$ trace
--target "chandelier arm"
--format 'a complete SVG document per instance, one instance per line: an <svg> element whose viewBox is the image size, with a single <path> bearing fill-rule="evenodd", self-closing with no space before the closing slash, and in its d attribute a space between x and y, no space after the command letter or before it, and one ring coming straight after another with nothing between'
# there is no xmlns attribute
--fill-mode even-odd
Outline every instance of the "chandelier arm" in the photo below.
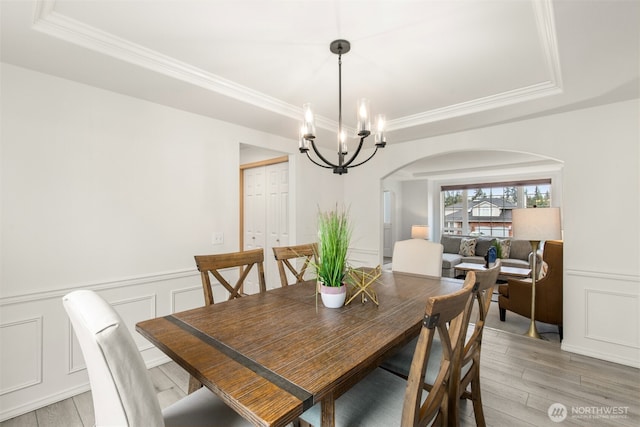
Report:
<svg viewBox="0 0 640 427"><path fill-rule="evenodd" d="M314 151L321 161L322 161L328 166L322 166L324 167L331 168L335 168L339 166L337 165L336 165L327 160L319 151L316 146L314 140L311 140L311 145Z"/></svg>
<svg viewBox="0 0 640 427"><path fill-rule="evenodd" d="M370 160L374 157L378 150L378 149L377 145L373 153L365 160L359 163L352 165L347 166L350 168L357 167L361 165L362 165Z"/></svg>
<svg viewBox="0 0 640 427"><path fill-rule="evenodd" d="M360 141L356 150L349 160L344 164L341 166L348 168L351 164L356 158L359 154L362 148L366 136L360 138ZM354 165L353 167L354 167L358 165Z"/></svg>
<svg viewBox="0 0 640 427"><path fill-rule="evenodd" d="M330 169L334 167L332 166L330 166L324 165L316 161L309 155L308 151L305 153L310 161L316 165L321 167L324 168Z"/></svg>

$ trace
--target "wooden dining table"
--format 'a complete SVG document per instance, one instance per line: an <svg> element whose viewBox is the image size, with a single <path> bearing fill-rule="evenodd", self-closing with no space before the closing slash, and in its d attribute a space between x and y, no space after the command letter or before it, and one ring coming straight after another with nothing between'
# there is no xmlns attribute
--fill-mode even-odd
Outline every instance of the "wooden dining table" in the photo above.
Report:
<svg viewBox="0 0 640 427"><path fill-rule="evenodd" d="M315 281L302 283L140 322L136 325L136 330L240 414L256 426L285 426L314 404L321 402L323 427L334 427L335 399L365 376L396 350L419 334L428 297L451 293L461 288L462 280L384 272L371 286L378 296L379 305L358 299L338 309L324 308L315 291Z"/></svg>

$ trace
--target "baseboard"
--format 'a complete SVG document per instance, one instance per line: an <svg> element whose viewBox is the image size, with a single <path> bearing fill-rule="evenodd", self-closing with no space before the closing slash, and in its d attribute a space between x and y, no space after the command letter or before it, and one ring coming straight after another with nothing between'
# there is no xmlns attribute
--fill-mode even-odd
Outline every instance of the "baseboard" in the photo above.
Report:
<svg viewBox="0 0 640 427"><path fill-rule="evenodd" d="M6 410L4 407L0 412L0 422L34 411L46 406L68 399L88 391L91 389L88 382L79 386L65 390L57 394L49 395L44 398L27 402L25 404ZM162 365L171 361L170 357L162 355L163 356L152 359L145 362L146 367L150 369L154 367Z"/></svg>
<svg viewBox="0 0 640 427"><path fill-rule="evenodd" d="M637 360L618 357L609 353L600 352L594 351L590 349L586 349L582 347L576 346L569 344L565 344L564 341L561 344L561 349L564 351L581 355L593 358L607 361L619 364L636 368L640 368L640 360L636 359Z"/></svg>
<svg viewBox="0 0 640 427"><path fill-rule="evenodd" d="M87 383L73 388L67 389L61 392L47 396L43 398L27 402L19 406L7 409L8 408L3 408L0 412L0 422L31 412L44 407L73 397L88 391L90 390L90 386L88 382Z"/></svg>

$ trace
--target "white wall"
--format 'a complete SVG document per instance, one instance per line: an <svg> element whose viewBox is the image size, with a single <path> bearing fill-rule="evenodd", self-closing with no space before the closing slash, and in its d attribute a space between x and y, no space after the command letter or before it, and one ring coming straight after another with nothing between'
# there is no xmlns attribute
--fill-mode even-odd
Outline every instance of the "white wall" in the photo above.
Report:
<svg viewBox="0 0 640 427"><path fill-rule="evenodd" d="M149 366L166 360L134 331L135 322L203 304L200 279L193 260L195 254L231 252L239 249L239 147L243 143L287 153L297 153L297 142L8 65L1 64L1 158L0 387L0 421L89 389L82 357L61 304L61 296L76 288L93 288L115 305L130 327ZM319 204L327 206L343 200L341 181L293 156L290 165L295 184L291 190L301 205L291 213L291 228L298 231L298 239L315 239L315 213ZM224 245L211 245L211 234L220 230L225 236Z"/></svg>
<svg viewBox="0 0 640 427"><path fill-rule="evenodd" d="M640 367L640 221L640 170L639 102L634 100L604 106L394 145L390 144L365 167L360 168L345 178L345 199L351 201L353 217L358 220L354 238L369 256L368 262L374 265L381 262L380 221L381 179L402 166L424 157L465 150L503 150L533 154L554 159L564 164L562 172L563 197L562 206L564 237L564 332L563 349L621 363Z"/></svg>
<svg viewBox="0 0 640 427"><path fill-rule="evenodd" d="M252 146L245 144L241 144L240 149L240 156L239 161L241 165L244 165L273 159L288 155L288 153L271 150L259 147Z"/></svg>
<svg viewBox="0 0 640 427"><path fill-rule="evenodd" d="M386 179L382 181L382 192L387 191L391 192L391 230L388 236L388 242L381 242L381 250L385 243L389 246L389 251L385 256L392 256L395 241L403 239L397 237L400 235L403 228L403 205L406 203L403 197L402 186L402 181L395 179ZM367 252L376 254L375 250ZM357 219L356 224L360 223L359 219ZM369 261L375 264L375 261Z"/></svg>
<svg viewBox="0 0 640 427"><path fill-rule="evenodd" d="M422 224L432 226L429 220L429 200L430 194L427 180L411 180L402 182L403 205L402 206L402 228L397 240L405 240L411 238L411 226Z"/></svg>

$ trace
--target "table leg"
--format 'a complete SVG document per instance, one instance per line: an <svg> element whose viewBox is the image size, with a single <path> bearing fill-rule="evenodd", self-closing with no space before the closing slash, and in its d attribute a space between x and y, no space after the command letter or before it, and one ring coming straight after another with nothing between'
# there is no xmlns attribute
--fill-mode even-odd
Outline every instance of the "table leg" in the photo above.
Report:
<svg viewBox="0 0 640 427"><path fill-rule="evenodd" d="M189 394L197 390L202 387L202 383L194 377L190 376L189 378L188 393Z"/></svg>
<svg viewBox="0 0 640 427"><path fill-rule="evenodd" d="M324 398L321 402L321 427L335 427L335 402L333 394L331 393Z"/></svg>

